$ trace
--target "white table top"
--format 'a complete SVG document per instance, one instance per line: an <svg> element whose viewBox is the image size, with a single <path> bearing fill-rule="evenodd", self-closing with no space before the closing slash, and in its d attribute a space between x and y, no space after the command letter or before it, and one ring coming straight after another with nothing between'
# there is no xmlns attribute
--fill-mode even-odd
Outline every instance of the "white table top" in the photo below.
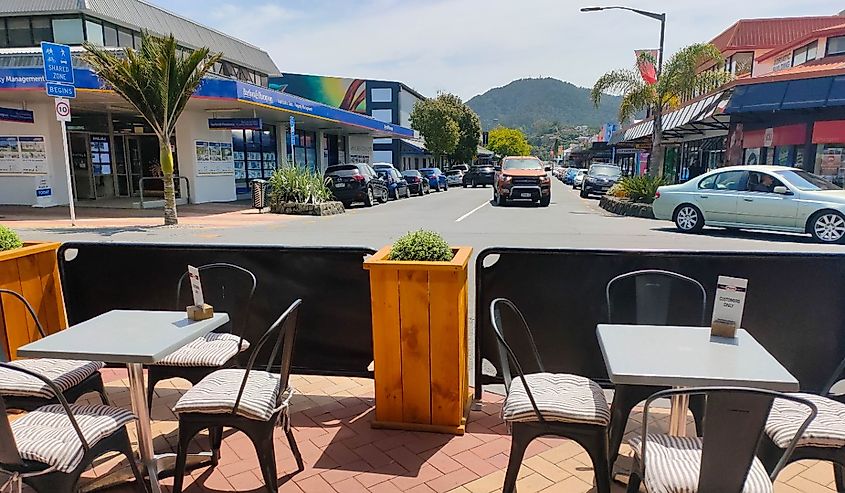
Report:
<svg viewBox="0 0 845 493"><path fill-rule="evenodd" d="M99 361L110 363L136 363L149 364L157 362L186 344L209 333L229 321L227 313L215 313L212 318L200 321L190 321L184 311L113 310L17 349L18 356Z"/></svg>
<svg viewBox="0 0 845 493"><path fill-rule="evenodd" d="M752 387L778 391L799 391L799 382L761 345L744 329L737 330L737 339L711 338L709 327L694 327L600 324L597 328L597 334L610 380L616 384L692 387L699 386L729 386Z"/></svg>

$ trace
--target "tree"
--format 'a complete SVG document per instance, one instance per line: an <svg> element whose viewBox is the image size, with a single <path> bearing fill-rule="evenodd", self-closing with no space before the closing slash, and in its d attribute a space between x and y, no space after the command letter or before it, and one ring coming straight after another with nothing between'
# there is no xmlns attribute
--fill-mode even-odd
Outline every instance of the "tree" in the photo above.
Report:
<svg viewBox="0 0 845 493"><path fill-rule="evenodd" d="M455 149L450 153L450 157L455 161L461 163L470 163L475 159L480 140L481 128L480 120L477 114L462 101L458 96L448 93L440 93L436 99L443 101L452 111L452 118L458 124L459 130L459 137Z"/></svg>
<svg viewBox="0 0 845 493"><path fill-rule="evenodd" d="M597 107L605 93L618 93L622 95L619 113L620 124L629 121L638 111L651 110L653 115L660 115L679 106L685 100L714 90L728 82L732 77L730 73L721 69L698 71L699 67L709 62L716 62L716 67L722 67L723 58L718 49L713 44L692 44L678 51L666 62L656 83L648 84L643 80L638 69L624 69L611 71L601 76L596 82L591 91L591 99ZM651 161L654 165L649 167L649 175L662 176L663 168L662 127L655 126L652 137L652 146ZM645 53L640 55L638 63L655 63L654 57Z"/></svg>
<svg viewBox="0 0 845 493"><path fill-rule="evenodd" d="M436 98L418 101L414 106L409 118L411 127L419 132L425 140L426 147L434 156L437 160L454 152L460 137L460 127L453 117L453 110L447 103L442 100Z"/></svg>
<svg viewBox="0 0 845 493"><path fill-rule="evenodd" d="M531 147L528 142L524 133L518 129L503 127L497 127L489 131L488 143L487 147L496 154L502 156L528 156L531 152Z"/></svg>
<svg viewBox="0 0 845 493"><path fill-rule="evenodd" d="M164 181L164 221L166 225L178 224L173 177L174 165L170 143L178 118L205 75L223 55L219 53L211 54L209 48L200 48L186 55L181 54L174 36L159 37L145 32L142 36L142 47L136 51L128 47L118 55L87 42L83 44L86 51L83 56L84 61L89 64L99 77L136 109L150 125L158 138L160 150L160 160Z"/></svg>

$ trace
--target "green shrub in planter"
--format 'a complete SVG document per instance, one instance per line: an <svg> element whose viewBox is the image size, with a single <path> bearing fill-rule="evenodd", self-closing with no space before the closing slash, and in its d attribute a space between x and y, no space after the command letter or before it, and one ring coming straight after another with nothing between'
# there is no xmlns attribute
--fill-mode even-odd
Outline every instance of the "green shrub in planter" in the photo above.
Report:
<svg viewBox="0 0 845 493"><path fill-rule="evenodd" d="M333 196L322 176L307 169L296 166L288 166L279 169L272 174L269 180L269 190L271 206L286 203L319 204L333 200Z"/></svg>
<svg viewBox="0 0 845 493"><path fill-rule="evenodd" d="M448 243L437 232L422 230L410 232L400 238L393 244L387 260L406 261L452 261L454 254Z"/></svg>
<svg viewBox="0 0 845 493"><path fill-rule="evenodd" d="M5 251L14 249L22 247L23 245L22 241L16 233L7 227L0 225L0 251Z"/></svg>
<svg viewBox="0 0 845 493"><path fill-rule="evenodd" d="M618 186L623 196L633 202L651 204L654 200L656 191L658 187L665 185L664 180L660 177L646 176L629 176L624 178L618 182Z"/></svg>

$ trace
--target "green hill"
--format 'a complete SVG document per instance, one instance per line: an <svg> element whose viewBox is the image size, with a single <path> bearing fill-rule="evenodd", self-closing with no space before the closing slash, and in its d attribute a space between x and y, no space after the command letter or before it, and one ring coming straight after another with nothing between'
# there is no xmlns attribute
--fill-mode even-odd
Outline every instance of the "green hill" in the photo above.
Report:
<svg viewBox="0 0 845 493"><path fill-rule="evenodd" d="M599 108L595 108L589 98L590 90L552 78L528 79L516 80L502 87L494 88L472 98L466 103L478 114L484 129L490 128L496 124L495 118L500 125L520 128L529 134L535 133L535 128L546 128L551 124L558 123L566 125L587 125L591 127L597 127L605 123L617 121L620 98L615 96L605 96Z"/></svg>

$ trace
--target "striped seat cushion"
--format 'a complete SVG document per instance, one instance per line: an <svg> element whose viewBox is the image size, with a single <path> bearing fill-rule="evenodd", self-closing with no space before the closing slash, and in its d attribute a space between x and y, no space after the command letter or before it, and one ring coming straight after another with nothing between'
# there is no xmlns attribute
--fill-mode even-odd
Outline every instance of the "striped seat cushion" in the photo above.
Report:
<svg viewBox="0 0 845 493"><path fill-rule="evenodd" d="M648 433L647 437L644 481L648 493L693 493L698 490L698 477L701 470L701 450L705 441L698 437L678 437L669 435ZM773 489L771 480L759 458L755 457L741 493L771 493ZM643 438L638 436L628 441L634 450L634 454L639 458Z"/></svg>
<svg viewBox="0 0 845 493"><path fill-rule="evenodd" d="M237 396L244 377L245 369L223 369L218 370L207 376L185 393L176 404L173 410L176 414L185 413L195 413L218 414L231 413L234 407ZM280 376L277 374L254 370L249 373L247 384L237 410L237 414L246 418L263 421L269 420L277 408L278 389Z"/></svg>
<svg viewBox="0 0 845 493"><path fill-rule="evenodd" d="M73 471L80 463L84 452L79 438L62 406L57 404L41 407L14 421L11 427L20 456L25 459L48 464L65 473ZM134 419L134 415L129 411L121 408L99 405L81 405L71 404L70 408L88 444L92 447L101 440L109 436Z"/></svg>
<svg viewBox="0 0 845 493"><path fill-rule="evenodd" d="M604 393L599 385L587 378L569 374L535 373L524 375L529 388L544 419L551 421L607 425L610 417L608 406ZM510 422L529 422L538 420L521 378L515 377L512 382L502 410L503 420Z"/></svg>
<svg viewBox="0 0 845 493"><path fill-rule="evenodd" d="M157 363L159 365L189 367L218 367L222 366L238 353L238 346L240 342L240 336L227 333L216 333L212 332L178 349ZM244 339L241 352L249 348L249 342Z"/></svg>
<svg viewBox="0 0 845 493"><path fill-rule="evenodd" d="M798 441L797 446L837 448L845 446L845 404L814 394L797 393L792 395L808 400L817 406L818 414L811 422L803 435ZM781 448L787 448L803 422L809 414L809 409L804 405L783 399L775 399L773 404L765 427L765 431L775 444Z"/></svg>
<svg viewBox="0 0 845 493"><path fill-rule="evenodd" d="M662 434L647 434L645 470L643 481L649 493L692 493L697 492L702 455L703 440L698 437L679 437ZM771 493L774 488L761 461L755 457L741 493ZM640 457L642 440L640 436L628 440L636 456Z"/></svg>
<svg viewBox="0 0 845 493"><path fill-rule="evenodd" d="M102 362L98 362L41 358L17 360L7 364L26 369L44 376L53 382L63 393L86 379L105 366ZM0 368L0 395L43 398L50 399L55 397L45 382L39 379L15 370Z"/></svg>

